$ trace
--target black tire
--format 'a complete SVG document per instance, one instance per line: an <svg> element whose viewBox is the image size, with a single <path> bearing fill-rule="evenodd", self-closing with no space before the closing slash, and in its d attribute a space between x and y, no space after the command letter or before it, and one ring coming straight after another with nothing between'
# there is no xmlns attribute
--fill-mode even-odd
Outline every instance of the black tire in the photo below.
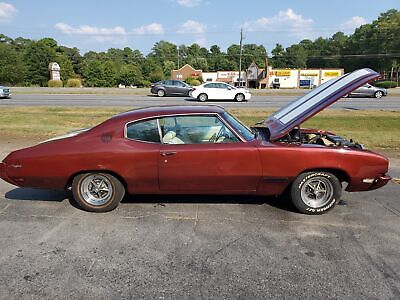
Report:
<svg viewBox="0 0 400 300"><path fill-rule="evenodd" d="M201 102L205 102L209 99L208 98L207 94L203 93L202 93L198 95L198 100Z"/></svg>
<svg viewBox="0 0 400 300"><path fill-rule="evenodd" d="M378 99L382 98L383 96L383 92L381 91L377 91L374 93L374 97Z"/></svg>
<svg viewBox="0 0 400 300"><path fill-rule="evenodd" d="M246 101L245 100L245 95L241 93L240 93L236 95L235 96L234 100L238 102Z"/></svg>
<svg viewBox="0 0 400 300"><path fill-rule="evenodd" d="M340 182L336 176L328 172L320 171L315 171L311 172L306 172L299 175L292 184L291 189L291 198L292 202L297 209L304 214L315 215L323 214L333 208L340 200L342 188ZM318 199L319 196L323 198Z"/></svg>
<svg viewBox="0 0 400 300"><path fill-rule="evenodd" d="M106 173L99 173L94 172L90 173L86 173L77 175L73 180L72 185L72 191L74 198L75 202L78 206L80 208L86 211L95 212L101 213L110 211L116 208L125 195L125 188L123 184L114 176L110 174ZM86 198L91 197L96 198L91 192L83 193L87 182L91 180L91 178L98 179L103 179L111 187L111 191L109 197L106 201L97 203L95 204ZM99 194L98 190L96 194Z"/></svg>
<svg viewBox="0 0 400 300"><path fill-rule="evenodd" d="M157 91L157 96L159 97L163 97L167 94L166 93L164 90L160 89Z"/></svg>

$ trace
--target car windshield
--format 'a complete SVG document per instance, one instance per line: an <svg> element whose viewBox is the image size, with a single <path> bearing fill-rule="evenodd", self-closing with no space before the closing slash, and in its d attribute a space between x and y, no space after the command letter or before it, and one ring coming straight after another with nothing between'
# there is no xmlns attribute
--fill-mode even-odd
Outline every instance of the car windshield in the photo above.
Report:
<svg viewBox="0 0 400 300"><path fill-rule="evenodd" d="M247 141L250 141L254 139L255 138L255 134L246 126L244 125L238 120L227 112L224 112L223 115L224 117L235 130Z"/></svg>

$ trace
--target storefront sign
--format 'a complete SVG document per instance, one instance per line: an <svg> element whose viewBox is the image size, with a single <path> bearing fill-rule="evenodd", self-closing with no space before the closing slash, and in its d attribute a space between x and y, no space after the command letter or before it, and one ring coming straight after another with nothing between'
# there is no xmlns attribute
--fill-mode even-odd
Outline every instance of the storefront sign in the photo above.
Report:
<svg viewBox="0 0 400 300"><path fill-rule="evenodd" d="M317 73L312 73L302 72L301 71L300 76L309 77L318 77L319 74Z"/></svg>
<svg viewBox="0 0 400 300"><path fill-rule="evenodd" d="M291 76L291 70L277 70L275 71L274 71L276 76L280 76L282 77L286 76L287 77Z"/></svg>
<svg viewBox="0 0 400 300"><path fill-rule="evenodd" d="M326 71L325 73L324 71L324 76L327 77L338 77L340 76L340 72L338 71Z"/></svg>

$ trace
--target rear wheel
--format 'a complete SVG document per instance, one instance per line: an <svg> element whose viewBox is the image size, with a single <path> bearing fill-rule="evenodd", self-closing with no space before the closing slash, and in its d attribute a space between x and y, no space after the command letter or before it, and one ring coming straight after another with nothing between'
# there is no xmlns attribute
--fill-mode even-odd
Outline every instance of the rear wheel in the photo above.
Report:
<svg viewBox="0 0 400 300"><path fill-rule="evenodd" d="M72 191L76 204L83 210L94 212L107 212L116 208L124 196L125 192L125 189L122 183L113 175L106 173L99 173L93 172L91 173L79 174L73 179L72 186Z"/></svg>
<svg viewBox="0 0 400 300"><path fill-rule="evenodd" d="M198 100L202 102L205 102L209 99L208 98L207 94L203 93L202 93L198 96Z"/></svg>
<svg viewBox="0 0 400 300"><path fill-rule="evenodd" d="M336 176L328 172L318 171L306 172L299 175L294 181L291 187L291 198L294 205L300 212L313 215L322 214L333 208L338 202L341 196L341 184Z"/></svg>
<svg viewBox="0 0 400 300"><path fill-rule="evenodd" d="M238 102L241 102L246 99L245 98L244 94L240 93L236 95L234 99L234 100Z"/></svg>
<svg viewBox="0 0 400 300"><path fill-rule="evenodd" d="M379 99L383 97L383 92L381 91L376 91L374 95L375 98Z"/></svg>
<svg viewBox="0 0 400 300"><path fill-rule="evenodd" d="M165 95L165 91L161 89L157 91L158 98L159 97L164 97Z"/></svg>

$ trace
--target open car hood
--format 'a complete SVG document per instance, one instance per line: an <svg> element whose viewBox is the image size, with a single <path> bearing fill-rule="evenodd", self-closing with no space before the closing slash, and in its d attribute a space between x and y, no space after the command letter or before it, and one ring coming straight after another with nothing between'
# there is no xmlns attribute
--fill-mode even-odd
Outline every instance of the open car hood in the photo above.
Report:
<svg viewBox="0 0 400 300"><path fill-rule="evenodd" d="M374 79L380 77L380 74L368 68L364 68L341 76L328 81L314 89L310 92L281 109L266 119L263 123L270 131L270 140L275 140L284 136L291 131L291 130L341 98L357 88Z"/></svg>

